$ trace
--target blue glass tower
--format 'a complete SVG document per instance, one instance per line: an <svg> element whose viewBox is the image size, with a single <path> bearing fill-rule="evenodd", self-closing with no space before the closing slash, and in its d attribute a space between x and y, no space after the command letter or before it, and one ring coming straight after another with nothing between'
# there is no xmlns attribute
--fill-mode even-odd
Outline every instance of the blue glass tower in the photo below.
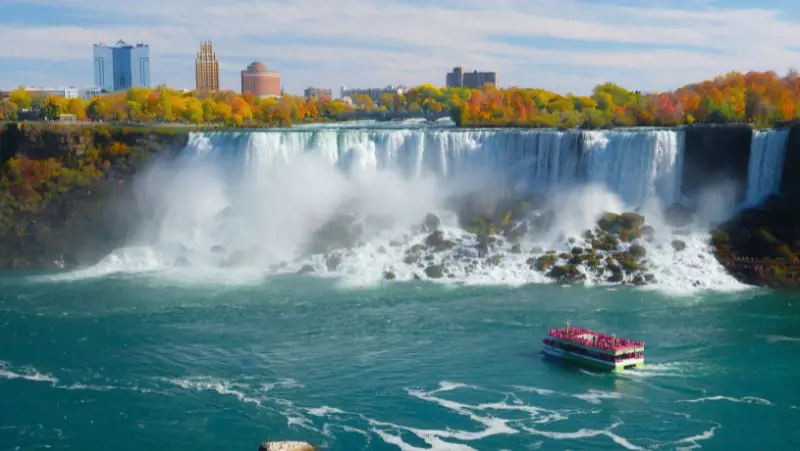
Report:
<svg viewBox="0 0 800 451"><path fill-rule="evenodd" d="M121 40L112 45L94 44L94 84L107 92L111 92L130 89L132 87L150 87L150 69L149 46L145 44L128 44Z"/></svg>

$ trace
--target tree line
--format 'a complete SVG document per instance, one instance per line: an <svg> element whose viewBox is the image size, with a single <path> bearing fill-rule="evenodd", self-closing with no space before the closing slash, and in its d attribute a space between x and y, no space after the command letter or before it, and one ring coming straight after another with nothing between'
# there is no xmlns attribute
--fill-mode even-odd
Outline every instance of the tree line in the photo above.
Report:
<svg viewBox="0 0 800 451"><path fill-rule="evenodd" d="M202 125L220 125L236 127L259 127L286 126L297 123L335 121L341 114L352 111L449 113L457 124L464 126L572 127L599 128L617 126L672 126L698 123L748 123L762 127L800 119L800 74L792 69L784 77L772 72L731 73L667 92L645 93L630 90L611 82L596 86L589 96L563 95L542 89L514 88L501 89L488 85L480 89L442 88L426 83L401 93L387 93L377 100L364 95L354 95L349 101L324 98L318 100L288 95L277 98L261 98L227 91L210 94L180 91L161 86L153 89L137 88L93 98L89 101L50 96L43 99L20 87L0 102L0 120L16 120L20 111L35 110L44 119L55 120L62 114L72 114L79 120L137 123L181 122Z"/></svg>

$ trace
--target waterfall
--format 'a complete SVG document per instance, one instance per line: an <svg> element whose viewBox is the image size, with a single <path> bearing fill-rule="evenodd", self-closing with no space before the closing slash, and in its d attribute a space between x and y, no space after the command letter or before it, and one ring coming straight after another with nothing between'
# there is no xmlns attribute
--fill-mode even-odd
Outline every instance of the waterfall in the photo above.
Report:
<svg viewBox="0 0 800 451"><path fill-rule="evenodd" d="M636 206L655 196L671 204L680 200L680 185L683 154L683 132L674 130L613 131L499 130L428 129L406 128L304 128L300 129L259 131L246 133L193 133L184 154L190 158L212 158L221 165L245 171L265 171L291 162L302 156L310 156L321 159L347 173L381 170L390 170L409 178L434 177L438 179L467 178L477 173L499 174L509 185L528 190L551 191L567 186L588 183L598 184L621 197L626 204Z"/></svg>
<svg viewBox="0 0 800 451"><path fill-rule="evenodd" d="M781 184L783 163L789 136L789 130L772 130L768 131L753 131L748 171L747 197L746 201L748 205L756 205L770 195L778 193Z"/></svg>

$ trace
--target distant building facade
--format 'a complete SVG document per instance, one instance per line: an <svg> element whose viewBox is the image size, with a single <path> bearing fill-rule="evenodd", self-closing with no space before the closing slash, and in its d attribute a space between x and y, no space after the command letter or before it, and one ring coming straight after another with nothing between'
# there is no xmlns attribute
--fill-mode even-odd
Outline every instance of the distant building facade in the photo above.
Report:
<svg viewBox="0 0 800 451"><path fill-rule="evenodd" d="M242 94L248 93L258 97L281 96L281 78L279 72L272 71L268 71L264 64L260 62L255 61L248 65L246 69L241 72L241 90Z"/></svg>
<svg viewBox="0 0 800 451"><path fill-rule="evenodd" d="M97 87L78 88L72 87L58 87L54 88L48 87L26 87L25 90L29 92L34 97L45 99L47 97L62 97L68 99L79 98L86 102L95 97L101 96L103 92L103 88Z"/></svg>
<svg viewBox="0 0 800 451"><path fill-rule="evenodd" d="M482 87L486 84L490 84L494 86L498 86L498 77L496 72L480 72L476 70L472 72L464 72L463 68L459 66L454 68L453 71L446 75L446 86L451 88L456 87L462 87L472 89L478 89Z"/></svg>
<svg viewBox="0 0 800 451"><path fill-rule="evenodd" d="M211 41L206 41L201 44L201 48L196 57L196 90L199 92L218 92L220 88L219 79L219 62L213 49L213 45Z"/></svg>
<svg viewBox="0 0 800 451"><path fill-rule="evenodd" d="M121 40L113 44L95 44L93 49L94 59L94 84L106 92L111 92L127 90L133 87L150 88L150 52L149 45L141 43L135 44L128 44Z"/></svg>
<svg viewBox="0 0 800 451"><path fill-rule="evenodd" d="M304 97L308 99L312 99L319 100L323 98L331 99L333 97L333 93L331 89L319 88L310 87L304 90Z"/></svg>
<svg viewBox="0 0 800 451"><path fill-rule="evenodd" d="M353 95L364 95L370 98L375 103L379 102L384 94L403 95L405 91L405 86L397 86L391 85L383 88L363 88L349 89L343 86L340 90L340 97L343 98L348 97L352 98Z"/></svg>

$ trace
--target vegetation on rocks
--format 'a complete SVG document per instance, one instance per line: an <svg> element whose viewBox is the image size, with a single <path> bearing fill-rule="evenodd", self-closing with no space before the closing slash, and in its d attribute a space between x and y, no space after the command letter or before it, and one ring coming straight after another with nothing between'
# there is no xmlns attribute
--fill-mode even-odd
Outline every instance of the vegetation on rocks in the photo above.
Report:
<svg viewBox="0 0 800 451"><path fill-rule="evenodd" d="M156 151L184 148L187 136L168 131L156 132L101 126L66 126L35 124L9 124L0 129L0 255L0 268L43 268L95 260L110 251L127 233L124 211L117 211L112 208L130 198L129 181L139 166Z"/></svg>
<svg viewBox="0 0 800 451"><path fill-rule="evenodd" d="M746 283L778 287L783 286L800 287L800 228L800 207L794 199L773 196L757 207L744 210L735 217L712 231L712 239L717 259L733 274Z"/></svg>

